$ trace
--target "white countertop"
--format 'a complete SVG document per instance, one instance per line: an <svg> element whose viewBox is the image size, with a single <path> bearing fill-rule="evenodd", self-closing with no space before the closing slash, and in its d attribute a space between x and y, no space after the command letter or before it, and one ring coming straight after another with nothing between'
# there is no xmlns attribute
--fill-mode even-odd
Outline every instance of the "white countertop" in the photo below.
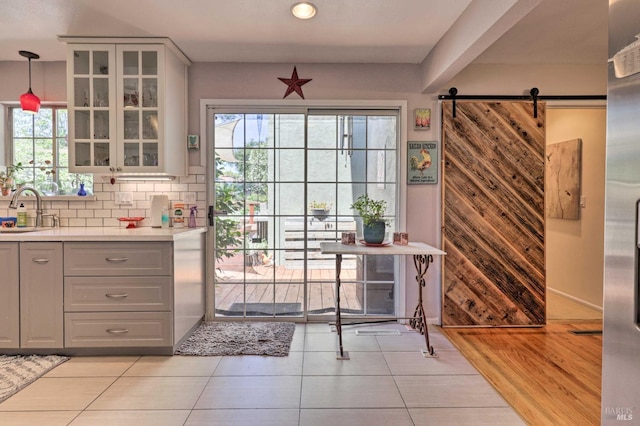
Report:
<svg viewBox="0 0 640 426"><path fill-rule="evenodd" d="M39 242L52 241L173 241L189 237L206 232L206 228L162 228L142 227L131 229L127 229L124 227L85 227L39 228L39 230L30 232L3 232L0 228L0 242L7 241L13 241L26 242L35 241Z"/></svg>
<svg viewBox="0 0 640 426"><path fill-rule="evenodd" d="M399 245L391 244L381 247L366 246L360 243L353 245L342 244L341 242L320 242L321 253L330 254L344 254L367 255L445 255L446 253L441 250L421 242L411 242L407 245Z"/></svg>

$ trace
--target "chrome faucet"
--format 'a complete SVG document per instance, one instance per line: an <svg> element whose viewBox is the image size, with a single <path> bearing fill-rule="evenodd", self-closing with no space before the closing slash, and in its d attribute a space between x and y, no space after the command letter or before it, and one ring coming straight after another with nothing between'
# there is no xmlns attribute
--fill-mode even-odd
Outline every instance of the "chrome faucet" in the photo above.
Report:
<svg viewBox="0 0 640 426"><path fill-rule="evenodd" d="M22 186L14 192L8 207L12 209L17 209L19 196L25 191L29 190L35 195L36 199L36 216L35 227L42 227L42 217L43 213L42 200L40 193L34 188L26 186Z"/></svg>

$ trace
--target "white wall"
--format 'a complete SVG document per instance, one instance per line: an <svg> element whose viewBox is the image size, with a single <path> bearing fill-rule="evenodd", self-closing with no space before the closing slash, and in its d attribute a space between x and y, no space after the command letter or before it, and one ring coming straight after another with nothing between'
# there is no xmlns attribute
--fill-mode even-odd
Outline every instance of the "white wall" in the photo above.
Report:
<svg viewBox="0 0 640 426"><path fill-rule="evenodd" d="M43 62L34 60L32 63L32 91L40 98L42 102L49 102L66 101L66 62ZM28 64L26 60L22 61L0 62L0 76L2 76L2 80L0 84L0 102L7 102L18 103L20 95L26 92L29 86L28 71Z"/></svg>
<svg viewBox="0 0 640 426"><path fill-rule="evenodd" d="M580 220L567 220L546 218L546 257L547 285L548 289L555 290L602 309L603 303L604 218L605 169L606 109L602 108L547 108L547 145L577 138L582 139L582 159L581 194L586 197L586 206L580 210Z"/></svg>

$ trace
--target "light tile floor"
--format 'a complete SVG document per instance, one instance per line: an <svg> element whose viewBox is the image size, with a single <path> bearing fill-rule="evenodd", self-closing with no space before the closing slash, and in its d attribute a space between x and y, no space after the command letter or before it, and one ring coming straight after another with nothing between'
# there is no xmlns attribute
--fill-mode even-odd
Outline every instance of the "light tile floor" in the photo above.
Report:
<svg viewBox="0 0 640 426"><path fill-rule="evenodd" d="M0 425L85 425L152 426L173 425L347 425L351 426L364 425L520 425L524 423L505 401L436 328L431 328L430 337L438 358L424 358L419 351L425 347L424 337L400 324L381 324L343 327L344 347L350 353L351 360L336 360L337 337L327 324L297 324L289 357L238 356L234 357L145 356L141 357L73 357L0 405ZM355 330L399 330L401 335L356 335Z"/></svg>

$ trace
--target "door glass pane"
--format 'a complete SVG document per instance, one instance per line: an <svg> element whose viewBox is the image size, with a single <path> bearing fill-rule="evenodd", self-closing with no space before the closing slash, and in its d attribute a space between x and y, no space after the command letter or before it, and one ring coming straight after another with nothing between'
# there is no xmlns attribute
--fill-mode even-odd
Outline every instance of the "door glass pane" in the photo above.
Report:
<svg viewBox="0 0 640 426"><path fill-rule="evenodd" d="M94 157L96 166L110 166L109 150L109 146L110 147L109 143L94 143Z"/></svg>
<svg viewBox="0 0 640 426"><path fill-rule="evenodd" d="M74 53L74 71L73 69L74 74L89 74L89 51L79 51L75 50Z"/></svg>
<svg viewBox="0 0 640 426"><path fill-rule="evenodd" d="M94 96L93 103L94 107L109 107L109 80L105 78L94 78L93 81L94 88L93 95Z"/></svg>
<svg viewBox="0 0 640 426"><path fill-rule="evenodd" d="M89 111L80 111L76 110L74 113L75 121L75 135L76 139L89 139L90 131L90 115Z"/></svg>
<svg viewBox="0 0 640 426"><path fill-rule="evenodd" d="M124 166L140 166L139 149L139 143L124 143Z"/></svg>
<svg viewBox="0 0 640 426"><path fill-rule="evenodd" d="M142 75L158 75L158 68L157 51L142 51Z"/></svg>
<svg viewBox="0 0 640 426"><path fill-rule="evenodd" d="M109 61L108 63L109 57L109 51L93 51L93 74L105 75L109 75Z"/></svg>
<svg viewBox="0 0 640 426"><path fill-rule="evenodd" d="M124 89L123 104L124 108L134 108L139 106L139 93L138 84L139 82L137 78L125 78L123 81L123 91Z"/></svg>
<svg viewBox="0 0 640 426"><path fill-rule="evenodd" d="M361 239L362 223L350 206L359 195L367 193L374 198L383 198L390 204L389 215L395 215L397 160L395 141L373 142L370 132L395 132L396 117L379 119L375 125L367 122L380 117L339 115L305 116L299 114L214 114L215 180L215 292L215 316L333 315L335 308L335 256L320 253L320 244L324 241L339 241L343 232L357 232ZM393 315L395 311L395 287L396 259L386 255L371 262L364 256L344 256L341 271L341 305L343 313L355 315Z"/></svg>
<svg viewBox="0 0 640 426"><path fill-rule="evenodd" d="M123 74L128 75L135 75L139 74L138 69L138 51L123 51Z"/></svg>
<svg viewBox="0 0 640 426"><path fill-rule="evenodd" d="M158 120L157 111L143 111L142 116L143 114L143 139L158 139Z"/></svg>
<svg viewBox="0 0 640 426"><path fill-rule="evenodd" d="M94 139L109 139L109 111L94 111Z"/></svg>
<svg viewBox="0 0 640 426"><path fill-rule="evenodd" d="M139 115L138 111L124 111L124 139L139 139Z"/></svg>
<svg viewBox="0 0 640 426"><path fill-rule="evenodd" d="M142 78L142 107L157 107L157 78Z"/></svg>
<svg viewBox="0 0 640 426"><path fill-rule="evenodd" d="M90 166L91 152L90 153L91 144L87 142L77 142L74 144L75 150L75 166Z"/></svg>
<svg viewBox="0 0 640 426"><path fill-rule="evenodd" d="M74 78L74 107L85 107L89 106L89 78Z"/></svg>
<svg viewBox="0 0 640 426"><path fill-rule="evenodd" d="M158 166L158 143L143 143L143 166Z"/></svg>

